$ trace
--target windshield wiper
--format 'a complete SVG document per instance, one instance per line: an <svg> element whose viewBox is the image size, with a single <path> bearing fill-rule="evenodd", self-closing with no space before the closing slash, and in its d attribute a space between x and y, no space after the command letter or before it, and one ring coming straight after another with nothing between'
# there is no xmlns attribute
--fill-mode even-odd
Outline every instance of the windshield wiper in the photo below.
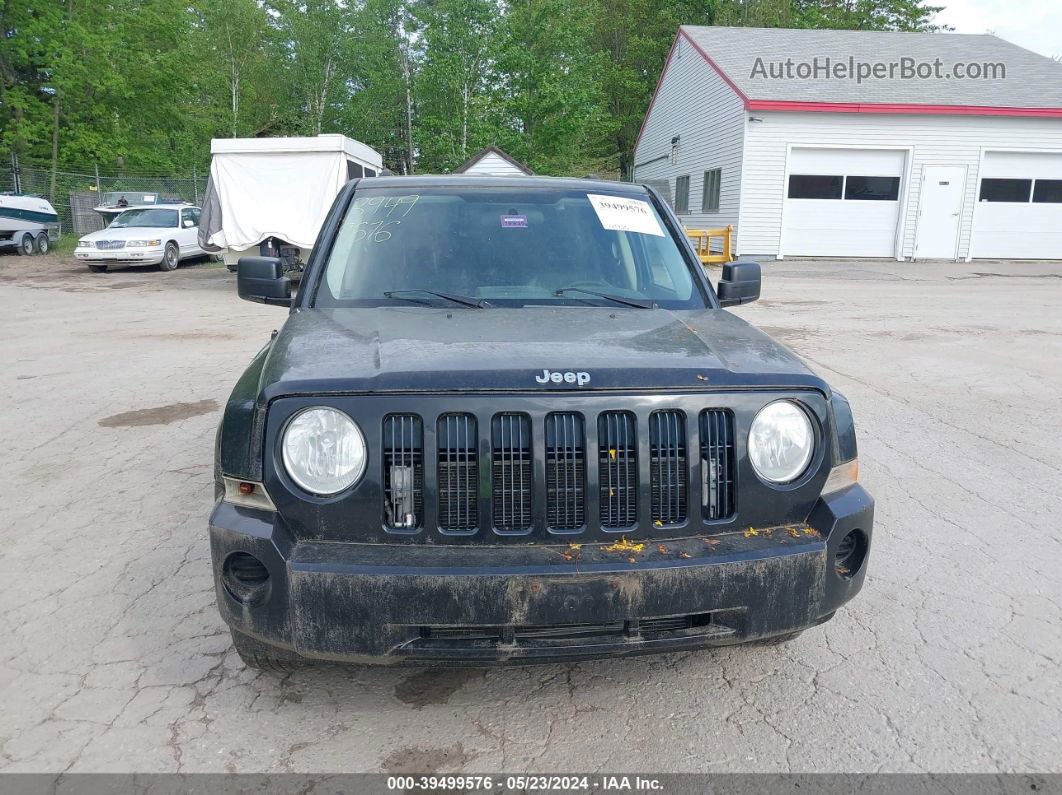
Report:
<svg viewBox="0 0 1062 795"><path fill-rule="evenodd" d="M412 298L404 298L404 294L414 293L423 293L435 296L454 303L474 308L483 308L490 305L485 300L451 294L425 289L404 289L400 290L385 291L383 295L388 298L395 298L415 301L418 299Z"/></svg>
<svg viewBox="0 0 1062 795"><path fill-rule="evenodd" d="M560 296L570 292L576 292L595 296L629 306L642 309L652 309L656 304L649 304L626 298L576 287L557 289L553 295Z"/></svg>

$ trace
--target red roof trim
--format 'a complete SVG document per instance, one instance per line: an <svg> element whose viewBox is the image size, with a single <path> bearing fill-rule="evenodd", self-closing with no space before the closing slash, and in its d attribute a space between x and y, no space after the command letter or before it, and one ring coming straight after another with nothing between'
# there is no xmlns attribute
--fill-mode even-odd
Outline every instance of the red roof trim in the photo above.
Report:
<svg viewBox="0 0 1062 795"><path fill-rule="evenodd" d="M751 111L812 112L853 113L960 115L1057 117L1062 117L1062 108L1040 108L915 104L842 103L768 100L746 100L746 108Z"/></svg>
<svg viewBox="0 0 1062 795"><path fill-rule="evenodd" d="M672 45L657 83L637 137L634 149L636 153L650 115L680 38L684 38L701 57L742 100L746 110L755 111L857 113L866 113L908 115L961 115L1039 117L1053 117L1062 118L1062 107L1009 107L957 105L848 103L770 100L751 100L722 69L718 66L687 32L680 27Z"/></svg>
<svg viewBox="0 0 1062 795"><path fill-rule="evenodd" d="M650 104L643 119L635 144L634 153L636 153L644 131L646 123L654 106L664 78L670 66L676 48L680 38L685 38L705 61L727 84L742 100L747 107L749 102L748 98L691 37L680 27L672 44L654 90Z"/></svg>
<svg viewBox="0 0 1062 795"><path fill-rule="evenodd" d="M707 63L730 87L743 101L747 108L750 101L749 97L740 89L737 85L707 54L693 39L690 35L680 28L679 35L685 38Z"/></svg>

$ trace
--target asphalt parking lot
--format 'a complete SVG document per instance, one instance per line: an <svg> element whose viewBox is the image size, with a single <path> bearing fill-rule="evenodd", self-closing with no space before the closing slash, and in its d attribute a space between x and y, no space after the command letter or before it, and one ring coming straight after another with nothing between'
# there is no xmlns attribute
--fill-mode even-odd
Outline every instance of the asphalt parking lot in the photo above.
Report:
<svg viewBox="0 0 1062 795"><path fill-rule="evenodd" d="M653 658L488 670L315 668L283 677L244 670L215 609L206 528L212 497L212 444L220 408L242 368L284 318L284 310L237 301L233 276L220 267L184 267L169 275L148 268L93 275L66 257L0 257L2 436L8 451L0 495L0 771L435 772L1062 771L1062 420L1062 263L981 262L958 264L784 262L766 266L763 301L738 311L801 354L854 404L859 435L862 480L878 501L875 544L866 588L835 620L783 646L734 648Z"/></svg>

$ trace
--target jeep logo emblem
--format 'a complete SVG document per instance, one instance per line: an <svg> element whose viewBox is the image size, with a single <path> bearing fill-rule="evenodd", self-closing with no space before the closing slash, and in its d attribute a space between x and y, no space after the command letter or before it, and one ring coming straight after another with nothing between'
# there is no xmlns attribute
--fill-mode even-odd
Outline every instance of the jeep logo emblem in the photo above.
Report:
<svg viewBox="0 0 1062 795"><path fill-rule="evenodd" d="M554 383L564 383L575 384L582 386L590 382L590 373L583 371L551 371L547 369L543 369L542 374L535 377L536 382L541 384Z"/></svg>

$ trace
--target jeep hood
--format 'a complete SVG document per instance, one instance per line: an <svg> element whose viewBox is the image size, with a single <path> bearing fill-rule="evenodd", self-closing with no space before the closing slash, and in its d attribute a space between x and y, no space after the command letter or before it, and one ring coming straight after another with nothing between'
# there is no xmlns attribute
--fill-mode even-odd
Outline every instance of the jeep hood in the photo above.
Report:
<svg viewBox="0 0 1062 795"><path fill-rule="evenodd" d="M679 311L589 307L544 307L475 309L399 306L377 308L296 310L271 344L261 375L259 397L262 403L283 395L400 391L552 391L618 389L660 390L747 387L815 388L829 395L826 383L812 373L793 352L726 310ZM589 373L589 383L539 383L544 371Z"/></svg>

